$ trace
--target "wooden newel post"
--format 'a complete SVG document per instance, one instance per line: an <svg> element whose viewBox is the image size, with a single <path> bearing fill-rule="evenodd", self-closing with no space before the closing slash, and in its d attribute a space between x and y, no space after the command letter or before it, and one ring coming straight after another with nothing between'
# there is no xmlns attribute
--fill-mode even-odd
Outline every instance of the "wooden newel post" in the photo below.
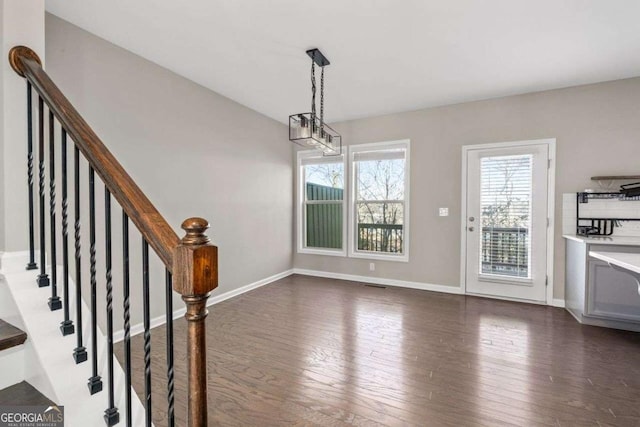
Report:
<svg viewBox="0 0 640 427"><path fill-rule="evenodd" d="M182 227L186 232L176 249L173 265L173 286L175 291L181 294L187 310L185 316L188 322L187 340L188 350L188 427L207 427L207 385L206 362L206 336L205 319L208 314L206 303L211 291L218 286L217 247L210 244L210 239L204 234L209 225L206 219L198 218L189 218L182 223Z"/></svg>

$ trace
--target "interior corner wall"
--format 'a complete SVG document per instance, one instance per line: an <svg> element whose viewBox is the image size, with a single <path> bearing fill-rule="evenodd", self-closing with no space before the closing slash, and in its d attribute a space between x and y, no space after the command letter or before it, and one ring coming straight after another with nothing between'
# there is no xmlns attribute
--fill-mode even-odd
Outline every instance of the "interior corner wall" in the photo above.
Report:
<svg viewBox="0 0 640 427"><path fill-rule="evenodd" d="M4 170L4 102L5 97L4 92L4 66L0 66L0 164ZM6 202L4 196L5 178L1 175L0 180L0 253L4 252L5 248L5 206ZM1 48L4 52L4 10L5 0L0 0L0 43L3 47Z"/></svg>
<svg viewBox="0 0 640 427"><path fill-rule="evenodd" d="M52 15L46 14L47 72L178 234L185 235L179 225L188 217L199 216L209 220L211 227L207 233L219 250L219 286L214 296L289 270L292 266L292 173L291 148L284 125L230 100ZM152 295L161 295L152 302L152 316L159 316L164 310L163 272L152 277ZM139 258L140 236L131 232L131 256ZM132 324L140 320L141 304L139 299L132 301ZM119 239L119 209L114 202L114 239ZM101 213L102 188L96 187L96 210ZM120 277L118 255L114 252L114 282ZM86 191L86 168L83 164L81 183ZM138 271L141 265L136 258L130 267ZM98 240L105 233L98 222ZM114 240L114 251L122 247ZM184 306L177 298L176 309ZM99 240L95 247L104 248ZM87 233L83 223L83 238Z"/></svg>
<svg viewBox="0 0 640 427"><path fill-rule="evenodd" d="M10 49L17 45L25 45L34 50L44 63L44 0L17 1L13 0L0 0L0 25L1 29L0 76L1 91L0 106L0 164L2 168L0 172L0 251L15 251L26 250L28 246L27 195L27 188L26 101L26 85L24 80L13 71L7 59Z"/></svg>
<svg viewBox="0 0 640 427"><path fill-rule="evenodd" d="M554 231L554 299L564 299L564 242L562 238L562 194L595 187L589 177L597 175L637 175L640 171L640 78L622 80L441 107L332 124L342 134L344 143L352 145L363 143L404 139L411 139L411 197L410 212L411 242L409 263L377 261L375 272L368 271L371 260L299 254L294 255L294 267L297 268L460 287L461 197L462 146L476 144L549 138L557 138ZM438 217L438 207L449 207L449 217Z"/></svg>

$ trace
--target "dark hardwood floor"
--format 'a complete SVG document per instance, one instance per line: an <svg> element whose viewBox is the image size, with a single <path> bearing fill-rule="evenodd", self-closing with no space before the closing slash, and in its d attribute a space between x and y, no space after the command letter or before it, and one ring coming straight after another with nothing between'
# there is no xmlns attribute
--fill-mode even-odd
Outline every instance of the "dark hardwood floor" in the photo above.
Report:
<svg viewBox="0 0 640 427"><path fill-rule="evenodd" d="M640 426L640 334L580 325L564 309L397 288L377 288L358 283L294 275L209 308L208 327L209 425L254 426L307 425L338 426L348 425L433 426L513 425L522 426ZM152 331L153 360L154 425L165 426L166 394L165 335L162 327ZM176 398L178 425L185 425L186 402L185 343L185 320L175 324ZM143 366L142 335L133 339L134 388L143 396ZM122 342L115 349L122 362Z"/></svg>
<svg viewBox="0 0 640 427"><path fill-rule="evenodd" d="M30 405L34 406L41 405L56 405L25 380L19 383L4 389L0 390L0 405L20 405L18 406Z"/></svg>

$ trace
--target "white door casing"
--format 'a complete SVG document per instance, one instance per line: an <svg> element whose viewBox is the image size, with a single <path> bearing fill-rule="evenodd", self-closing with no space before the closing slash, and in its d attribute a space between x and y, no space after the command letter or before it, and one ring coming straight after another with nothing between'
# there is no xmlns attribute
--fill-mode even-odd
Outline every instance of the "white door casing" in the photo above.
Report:
<svg viewBox="0 0 640 427"><path fill-rule="evenodd" d="M541 140L487 145L469 146L463 148L463 198L462 278L465 293L542 303L551 303L552 295L547 290L549 272L551 267L549 221L552 199L549 194L553 192L550 159L555 147L555 140Z"/></svg>

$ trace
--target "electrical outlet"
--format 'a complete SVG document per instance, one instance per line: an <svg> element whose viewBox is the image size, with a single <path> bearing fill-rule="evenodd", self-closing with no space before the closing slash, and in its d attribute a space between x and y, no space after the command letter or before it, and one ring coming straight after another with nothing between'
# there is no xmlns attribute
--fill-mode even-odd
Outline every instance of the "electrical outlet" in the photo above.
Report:
<svg viewBox="0 0 640 427"><path fill-rule="evenodd" d="M443 208L439 208L439 216L444 217L448 216L449 214L449 209L445 207Z"/></svg>
<svg viewBox="0 0 640 427"><path fill-rule="evenodd" d="M375 262L374 264L373 262L369 264L369 270L371 271L375 271Z"/></svg>

